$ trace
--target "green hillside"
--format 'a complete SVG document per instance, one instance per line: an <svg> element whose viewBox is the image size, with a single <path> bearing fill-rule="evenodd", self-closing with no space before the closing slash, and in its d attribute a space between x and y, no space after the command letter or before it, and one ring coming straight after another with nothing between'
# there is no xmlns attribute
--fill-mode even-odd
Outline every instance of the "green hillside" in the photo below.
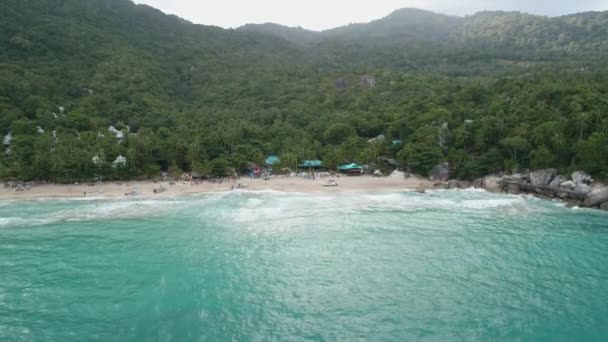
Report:
<svg viewBox="0 0 608 342"><path fill-rule="evenodd" d="M474 178L491 172L555 166L563 170L581 169L600 177L608 177L608 65L608 13L586 13L556 18L548 18L516 13L486 12L461 19L408 8L368 24L357 24L318 33L275 25L249 25L235 31L199 25L126 0L4 0L0 6L0 132L4 137L4 153L0 153L0 178L68 182L104 178L140 178L157 175L159 171L196 171L219 177L232 168L242 171L248 161L260 162L269 154L279 154L284 165L294 168L296 160L321 158L329 169L346 162L382 165L378 157L397 158L403 167L425 174L438 161L449 160L460 178ZM111 126L121 131L122 140L107 129ZM113 163L120 156L126 157L126 164ZM367 143L381 134L386 140Z"/></svg>

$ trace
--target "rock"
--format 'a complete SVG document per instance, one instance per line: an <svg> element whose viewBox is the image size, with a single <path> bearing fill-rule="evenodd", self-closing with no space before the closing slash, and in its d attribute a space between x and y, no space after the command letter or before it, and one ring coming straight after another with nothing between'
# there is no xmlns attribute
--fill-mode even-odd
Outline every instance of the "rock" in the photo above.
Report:
<svg viewBox="0 0 608 342"><path fill-rule="evenodd" d="M472 186L476 189L480 189L484 188L484 179L480 178L474 180Z"/></svg>
<svg viewBox="0 0 608 342"><path fill-rule="evenodd" d="M578 193L587 195L588 194L591 192L591 187L583 183L578 183L574 189L574 191Z"/></svg>
<svg viewBox="0 0 608 342"><path fill-rule="evenodd" d="M467 189L471 187L472 185L473 184L469 181L463 180L464 181L459 181L459 183L458 185L460 189Z"/></svg>
<svg viewBox="0 0 608 342"><path fill-rule="evenodd" d="M608 202L606 202L600 205L600 209L605 210L603 211L608 211Z"/></svg>
<svg viewBox="0 0 608 342"><path fill-rule="evenodd" d="M415 190L417 193L424 194L426 193L426 189L423 187L417 187Z"/></svg>
<svg viewBox="0 0 608 342"><path fill-rule="evenodd" d="M382 143L386 141L386 136L381 134L374 138L368 140L368 143L375 143L377 142Z"/></svg>
<svg viewBox="0 0 608 342"><path fill-rule="evenodd" d="M584 205L588 207L592 207L597 206L603 203L608 202L608 186L598 188L592 191L587 196L584 202Z"/></svg>
<svg viewBox="0 0 608 342"><path fill-rule="evenodd" d="M496 176L489 176L483 179L483 187L486 191L494 193L501 193L502 191L501 185L500 182L500 178Z"/></svg>
<svg viewBox="0 0 608 342"><path fill-rule="evenodd" d="M575 184L585 184L590 185L594 181L592 177L584 172L580 171L576 171L572 173L571 177Z"/></svg>
<svg viewBox="0 0 608 342"><path fill-rule="evenodd" d="M433 189L447 189L447 186L448 184L444 182L438 182L433 184Z"/></svg>
<svg viewBox="0 0 608 342"><path fill-rule="evenodd" d="M456 189L460 188L460 184L458 180L450 180L447 185L447 189Z"/></svg>
<svg viewBox="0 0 608 342"><path fill-rule="evenodd" d="M449 178L449 163L447 162L442 162L434 167L429 174L429 178L433 181L447 181Z"/></svg>
<svg viewBox="0 0 608 342"><path fill-rule="evenodd" d="M361 80L362 84L366 87L370 88L374 88L376 84L376 80L375 77L367 74L363 76L362 75Z"/></svg>
<svg viewBox="0 0 608 342"><path fill-rule="evenodd" d="M345 79L341 79L336 80L335 84L336 88L340 89L344 89L348 88L348 83Z"/></svg>
<svg viewBox="0 0 608 342"><path fill-rule="evenodd" d="M573 190L576 186L576 184L572 181L565 181L560 184L560 186L562 189Z"/></svg>
<svg viewBox="0 0 608 342"><path fill-rule="evenodd" d="M535 187L541 187L548 186L556 175L557 175L557 170L555 169L544 169L546 170L542 170L531 172L530 174L530 178L531 184Z"/></svg>
<svg viewBox="0 0 608 342"><path fill-rule="evenodd" d="M552 189L558 190L561 186L561 184L569 180L563 176L559 175L557 175L549 184L548 186Z"/></svg>
<svg viewBox="0 0 608 342"><path fill-rule="evenodd" d="M565 206L566 208L571 209L575 208L580 206L580 203L579 202L572 201L568 202Z"/></svg>
<svg viewBox="0 0 608 342"><path fill-rule="evenodd" d="M512 194L519 194L521 193L521 189L520 189L519 185L515 184L509 184L507 187L507 193Z"/></svg>

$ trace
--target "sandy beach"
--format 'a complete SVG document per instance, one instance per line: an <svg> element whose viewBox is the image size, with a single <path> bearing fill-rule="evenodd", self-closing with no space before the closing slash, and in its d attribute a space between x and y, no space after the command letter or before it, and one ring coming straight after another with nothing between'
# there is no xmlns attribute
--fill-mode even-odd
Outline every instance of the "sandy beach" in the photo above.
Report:
<svg viewBox="0 0 608 342"><path fill-rule="evenodd" d="M315 180L298 177L280 177L273 177L269 180L241 178L237 181L232 180L219 183L204 182L200 184L193 184L189 182L181 182L171 185L167 182L140 181L136 182L109 182L96 185L82 184L60 185L56 184L38 185L31 186L30 190L17 192L13 189L0 187L0 199L10 200L19 199L60 198L113 198L126 197L126 193L136 190L134 197L143 198L148 198L200 194L210 192L232 191L232 187L236 188L239 183L246 186L238 191L258 191L269 190L289 192L331 193L353 191L384 191L430 189L434 184L426 179L415 177L373 177L369 176L332 178L338 182L338 187L324 187L328 179L319 178ZM168 190L160 193L155 193L154 189L158 189L162 186Z"/></svg>

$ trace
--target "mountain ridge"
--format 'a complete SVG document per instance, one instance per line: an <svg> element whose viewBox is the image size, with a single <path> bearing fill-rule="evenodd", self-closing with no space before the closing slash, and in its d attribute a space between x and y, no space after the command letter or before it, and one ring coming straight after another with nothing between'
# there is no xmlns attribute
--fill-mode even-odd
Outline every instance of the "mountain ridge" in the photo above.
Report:
<svg viewBox="0 0 608 342"><path fill-rule="evenodd" d="M605 115L608 111L608 66L605 57L608 50L608 11L553 19L510 13L484 13L462 19L408 10L369 24L356 24L325 33L321 41L299 45L277 35L193 24L144 5L140 6L126 0L4 0L0 6L0 128L5 153L0 153L0 178L68 182L97 178L124 179L155 176L161 171L194 171L221 178L231 170L245 171L249 161L262 163L265 155L278 154L287 168L295 169L298 159L321 159L331 169L344 162L383 166L377 156L398 160L401 167L423 174L440 161L450 161L458 178L474 178L493 172L553 166L567 172L575 167L608 179L608 122ZM310 37L305 29L283 29L283 34L297 42ZM389 141L402 141L401 145L367 143L382 135ZM128 161L123 166L113 164L122 155Z"/></svg>

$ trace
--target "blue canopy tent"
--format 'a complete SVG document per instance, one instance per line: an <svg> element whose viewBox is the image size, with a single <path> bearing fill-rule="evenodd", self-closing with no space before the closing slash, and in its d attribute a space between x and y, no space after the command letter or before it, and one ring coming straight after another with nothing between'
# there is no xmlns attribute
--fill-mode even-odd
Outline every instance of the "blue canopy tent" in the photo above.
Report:
<svg viewBox="0 0 608 342"><path fill-rule="evenodd" d="M338 171L345 173L354 175L358 175L362 174L363 170L362 166L355 163L353 163L344 165L338 167Z"/></svg>
<svg viewBox="0 0 608 342"><path fill-rule="evenodd" d="M268 166L276 165L276 164L280 163L280 159L278 156L274 155L269 155L265 160L265 164Z"/></svg>
<svg viewBox="0 0 608 342"><path fill-rule="evenodd" d="M309 168L318 169L322 167L322 161L318 160L305 160L298 166L301 168Z"/></svg>

